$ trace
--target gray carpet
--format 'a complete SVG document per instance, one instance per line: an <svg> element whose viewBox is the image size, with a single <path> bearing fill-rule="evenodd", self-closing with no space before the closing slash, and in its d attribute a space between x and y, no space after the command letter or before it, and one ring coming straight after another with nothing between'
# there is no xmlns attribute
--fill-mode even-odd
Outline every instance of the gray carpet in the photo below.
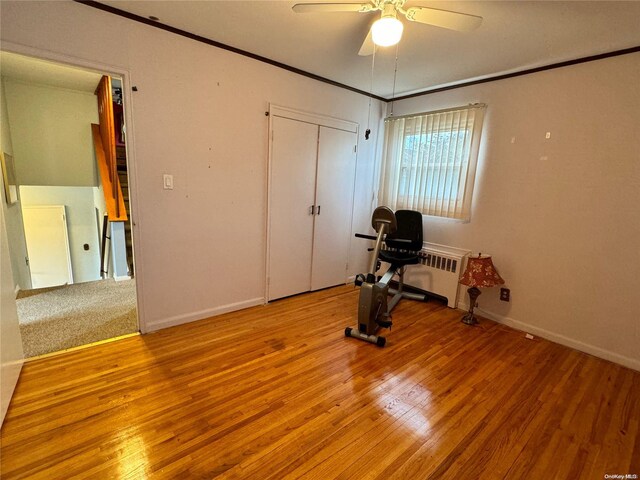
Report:
<svg viewBox="0 0 640 480"><path fill-rule="evenodd" d="M112 279L98 281L22 292L18 294L17 305L25 357L31 357L103 340L138 331L137 322L135 280L116 282Z"/></svg>

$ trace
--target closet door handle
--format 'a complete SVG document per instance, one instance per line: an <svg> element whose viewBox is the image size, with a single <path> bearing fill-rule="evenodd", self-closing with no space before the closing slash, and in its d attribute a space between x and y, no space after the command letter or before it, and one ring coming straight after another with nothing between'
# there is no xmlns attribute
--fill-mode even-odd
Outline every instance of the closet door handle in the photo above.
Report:
<svg viewBox="0 0 640 480"><path fill-rule="evenodd" d="M317 215L320 215L320 207L322 206L318 205L317 208Z"/></svg>
<svg viewBox="0 0 640 480"><path fill-rule="evenodd" d="M314 215L315 205L313 205L309 207L309 215Z"/></svg>

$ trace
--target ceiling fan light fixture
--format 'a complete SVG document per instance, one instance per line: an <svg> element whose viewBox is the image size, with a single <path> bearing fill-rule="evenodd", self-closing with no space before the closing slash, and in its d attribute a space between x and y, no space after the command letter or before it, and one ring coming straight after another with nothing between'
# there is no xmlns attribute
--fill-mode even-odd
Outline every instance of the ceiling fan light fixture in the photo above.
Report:
<svg viewBox="0 0 640 480"><path fill-rule="evenodd" d="M403 31L403 23L396 18L389 16L385 16L376 21L371 28L372 39L375 44L382 47L388 47L397 44L401 39Z"/></svg>

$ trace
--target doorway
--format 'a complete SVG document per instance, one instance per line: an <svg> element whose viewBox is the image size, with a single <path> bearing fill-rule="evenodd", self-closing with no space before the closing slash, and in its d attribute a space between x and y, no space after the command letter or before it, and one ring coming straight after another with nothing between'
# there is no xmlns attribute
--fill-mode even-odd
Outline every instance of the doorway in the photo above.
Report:
<svg viewBox="0 0 640 480"><path fill-rule="evenodd" d="M3 203L20 328L25 357L33 357L138 332L139 328L127 169L125 110L121 79L98 72L2 51L2 153L12 159L18 198Z"/></svg>

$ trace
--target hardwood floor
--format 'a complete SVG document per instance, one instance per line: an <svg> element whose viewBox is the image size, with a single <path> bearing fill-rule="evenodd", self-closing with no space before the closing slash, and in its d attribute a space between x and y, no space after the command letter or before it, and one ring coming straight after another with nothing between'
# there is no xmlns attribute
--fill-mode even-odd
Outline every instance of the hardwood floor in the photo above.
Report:
<svg viewBox="0 0 640 480"><path fill-rule="evenodd" d="M473 329L460 323L460 313L439 304L402 301L394 313L394 325L384 349L343 336L344 327L355 324L357 293L352 287L337 287L194 323L26 363L2 430L1 473L3 479L136 478L355 479L483 479L603 479L605 474L640 474L640 373L541 339L526 340L523 334L486 320Z"/></svg>

